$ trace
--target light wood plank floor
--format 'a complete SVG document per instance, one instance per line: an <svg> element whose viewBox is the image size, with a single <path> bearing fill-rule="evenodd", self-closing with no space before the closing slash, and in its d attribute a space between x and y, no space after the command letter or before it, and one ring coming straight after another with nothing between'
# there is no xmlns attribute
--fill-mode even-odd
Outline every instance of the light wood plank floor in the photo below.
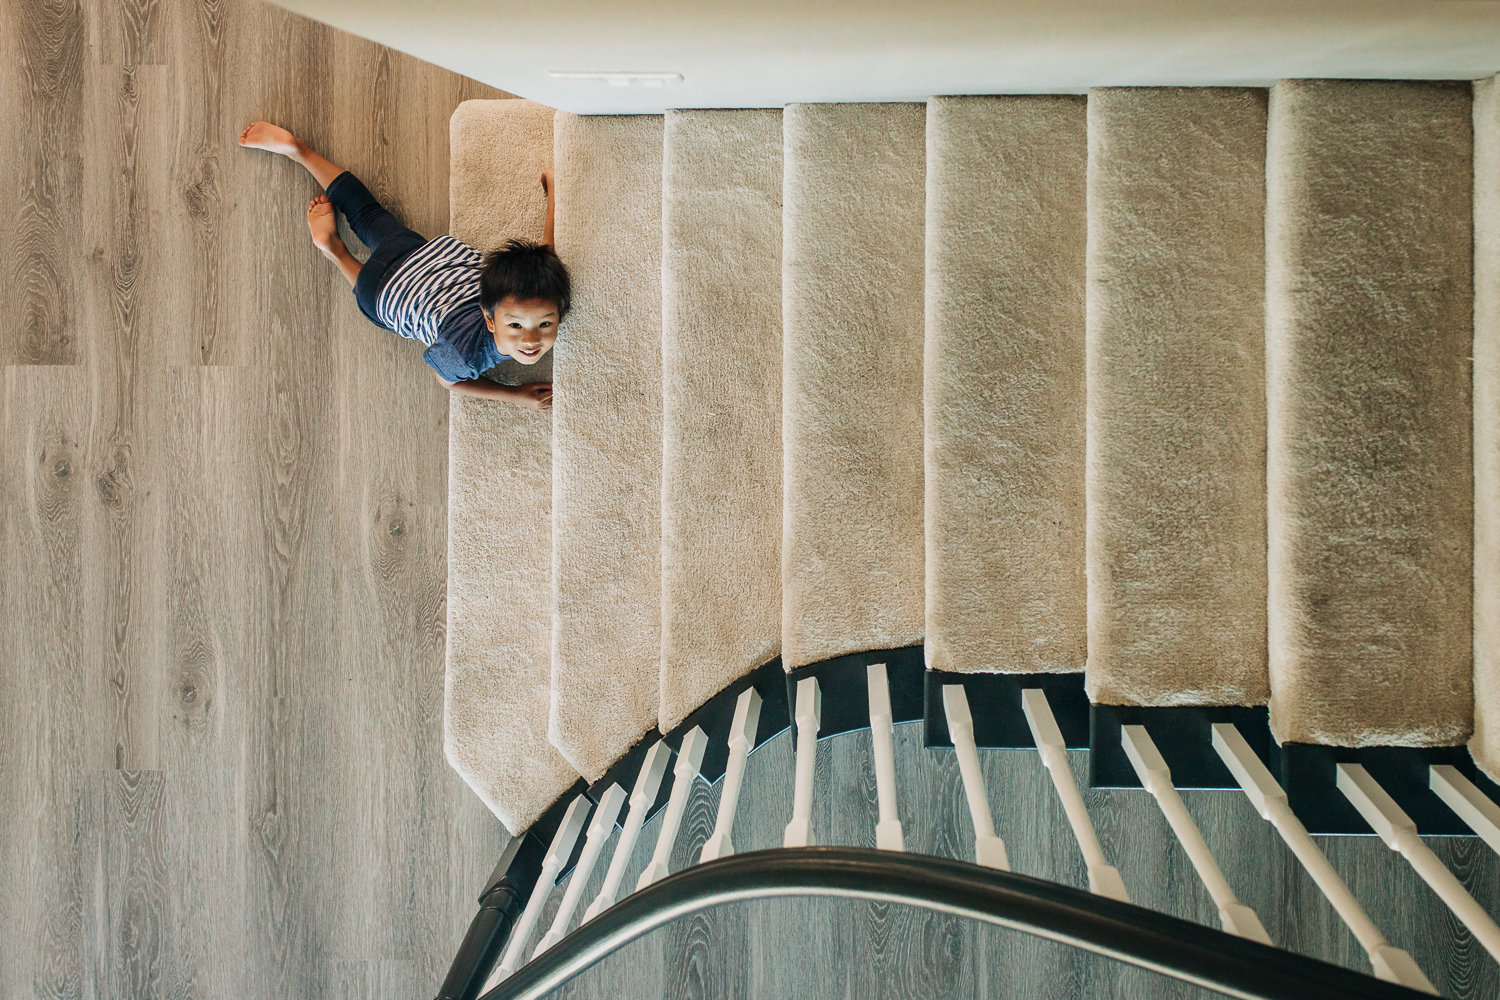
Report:
<svg viewBox="0 0 1500 1000"><path fill-rule="evenodd" d="M293 163L234 144L243 125L262 117L285 124L357 174L415 229L433 234L447 230L448 117L460 100L504 94L254 0L0 0L0 364L4 364L0 490L0 997L420 997L434 994L501 843L501 827L442 761L441 715L446 533L447 400L411 346L365 322L341 277L310 245L302 211L318 187Z"/></svg>

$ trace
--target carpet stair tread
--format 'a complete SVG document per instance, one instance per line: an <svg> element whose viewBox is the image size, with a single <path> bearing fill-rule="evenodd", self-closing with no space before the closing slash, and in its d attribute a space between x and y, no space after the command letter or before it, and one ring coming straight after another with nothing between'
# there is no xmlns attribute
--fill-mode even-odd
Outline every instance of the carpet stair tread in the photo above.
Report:
<svg viewBox="0 0 1500 1000"><path fill-rule="evenodd" d="M554 349L553 467L554 619L549 730L550 740L586 779L595 780L657 724L661 642L661 189L663 117L659 116L578 116L559 112L556 121L556 246L573 275L574 305Z"/></svg>
<svg viewBox="0 0 1500 1000"><path fill-rule="evenodd" d="M1097 703L1149 706L1263 704L1268 696L1265 629L1264 192L1266 99L1264 90L1211 88L1110 88L1089 93L1087 486L1089 618L1087 689Z"/></svg>
<svg viewBox="0 0 1500 1000"><path fill-rule="evenodd" d="M920 643L924 627L923 412L924 104L824 104L790 106L784 111L783 390L783 662L788 670L846 653Z"/></svg>
<svg viewBox="0 0 1500 1000"><path fill-rule="evenodd" d="M1063 673L1083 670L1087 655L1084 514L1084 272L1086 235L1086 105L1083 97L960 97L931 99L927 117L927 175L925 389L926 657L930 669L958 673Z"/></svg>
<svg viewBox="0 0 1500 1000"><path fill-rule="evenodd" d="M782 141L781 112L772 110L671 111L666 117L663 149L662 378L663 383L660 729L667 733L719 691L779 655L781 646L781 315Z"/></svg>
<svg viewBox="0 0 1500 1000"><path fill-rule="evenodd" d="M552 425L550 415L453 394L449 418L448 572L444 725L445 752L449 762L513 834L527 829L580 775L548 742L551 661ZM484 249L512 238L541 239L546 208L538 180L552 162L553 110L528 101L467 101L451 118L450 230L455 236Z"/></svg>
<svg viewBox="0 0 1500 1000"><path fill-rule="evenodd" d="M1271 727L1278 740L1351 746L1456 744L1466 741L1472 728L1472 574L1473 510L1470 397L1472 332L1471 103L1468 85L1354 81L1282 81L1271 92L1267 163L1267 336Z"/></svg>

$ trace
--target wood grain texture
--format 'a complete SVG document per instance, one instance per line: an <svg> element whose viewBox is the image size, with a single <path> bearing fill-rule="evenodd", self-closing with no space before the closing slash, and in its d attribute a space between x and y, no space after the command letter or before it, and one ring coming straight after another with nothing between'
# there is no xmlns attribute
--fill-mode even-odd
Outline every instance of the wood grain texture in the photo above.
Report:
<svg viewBox="0 0 1500 1000"><path fill-rule="evenodd" d="M436 68L252 0L126 0L108 5L0 0L0 113L14 140L0 156L0 304L12 320L1 334L0 591L9 612L0 624L0 842L10 863L0 875L0 996L209 998L242 995L409 997L430 993L442 978L502 839L500 827L442 762L440 720L446 548L446 398L412 348L362 319L341 277L311 248L302 211L317 185L293 163L236 146L237 132L256 117L280 121L359 174L414 228L435 235L447 226L447 116L463 99L504 96Z"/></svg>
<svg viewBox="0 0 1500 1000"><path fill-rule="evenodd" d="M11 287L8 314L17 318L0 341L0 359L6 363L71 364L78 358L78 312L73 255L69 251L82 226L81 183L83 168L80 145L85 139L85 93L90 24L83 7L74 0L50 0L40 3L9 3L8 36L14 39L15 49L7 53L7 75L12 65L19 70L19 79L7 87L6 125L20 134L18 173L6 194L12 210L5 213L7 225L7 274Z"/></svg>

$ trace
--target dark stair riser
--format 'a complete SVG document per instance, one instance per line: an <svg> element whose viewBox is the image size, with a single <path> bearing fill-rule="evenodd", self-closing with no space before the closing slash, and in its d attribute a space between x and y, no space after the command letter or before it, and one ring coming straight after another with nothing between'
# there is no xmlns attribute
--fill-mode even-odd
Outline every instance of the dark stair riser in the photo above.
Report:
<svg viewBox="0 0 1500 1000"><path fill-rule="evenodd" d="M928 671L925 678L924 746L931 748L953 748L942 697L942 688L947 685L963 685L973 721L976 746L981 749L1035 749L1035 744L1022 705L1022 692L1027 689L1043 689L1067 748L1082 749L1089 747L1089 701L1084 691L1084 673L968 674Z"/></svg>
<svg viewBox="0 0 1500 1000"><path fill-rule="evenodd" d="M1423 836L1475 836L1474 832L1429 788L1429 766L1451 764L1493 801L1500 802L1500 787L1479 772L1466 746L1429 748L1397 747L1347 748L1298 743L1271 745L1271 770L1287 793L1291 809L1313 834L1374 835L1372 830L1336 785L1338 763L1361 764L1414 822Z"/></svg>
<svg viewBox="0 0 1500 1000"><path fill-rule="evenodd" d="M925 668L923 646L913 646L890 650L877 650L844 655L799 668L785 675L785 690L788 705L795 707L797 685L805 678L817 678L821 693L820 739L870 728L868 666L885 663L893 719L893 723L920 721L923 716L923 679Z"/></svg>
<svg viewBox="0 0 1500 1000"><path fill-rule="evenodd" d="M1263 763L1268 763L1271 741L1267 707L1212 706L1152 707L1101 705L1090 705L1090 752L1089 785L1094 788L1142 788L1142 784L1124 750L1120 729L1127 724L1144 726L1170 769L1174 786L1185 789L1240 789L1237 783L1212 745L1212 726L1217 723L1234 723Z"/></svg>

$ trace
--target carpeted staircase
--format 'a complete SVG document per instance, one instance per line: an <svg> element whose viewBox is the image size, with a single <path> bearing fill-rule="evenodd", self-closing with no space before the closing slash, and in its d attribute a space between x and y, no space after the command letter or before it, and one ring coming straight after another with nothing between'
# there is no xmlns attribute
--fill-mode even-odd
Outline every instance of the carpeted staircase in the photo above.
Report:
<svg viewBox="0 0 1500 1000"><path fill-rule="evenodd" d="M451 421L447 755L511 831L521 832L581 778L594 781L656 729L669 731L720 690L778 657L787 671L857 652L924 645L928 667L956 674L1083 675L1094 704L1153 707L1269 705L1272 735L1283 744L1428 747L1466 744L1490 776L1500 775L1500 306L1500 102L1494 85L1287 80L1271 89L1104 89L1083 97L943 97L924 104L838 105L581 118L522 101L468 102L453 115L453 234L481 247L541 232L541 165L555 158L558 250L573 271L577 303L555 348L555 410L543 415L454 396Z"/></svg>

